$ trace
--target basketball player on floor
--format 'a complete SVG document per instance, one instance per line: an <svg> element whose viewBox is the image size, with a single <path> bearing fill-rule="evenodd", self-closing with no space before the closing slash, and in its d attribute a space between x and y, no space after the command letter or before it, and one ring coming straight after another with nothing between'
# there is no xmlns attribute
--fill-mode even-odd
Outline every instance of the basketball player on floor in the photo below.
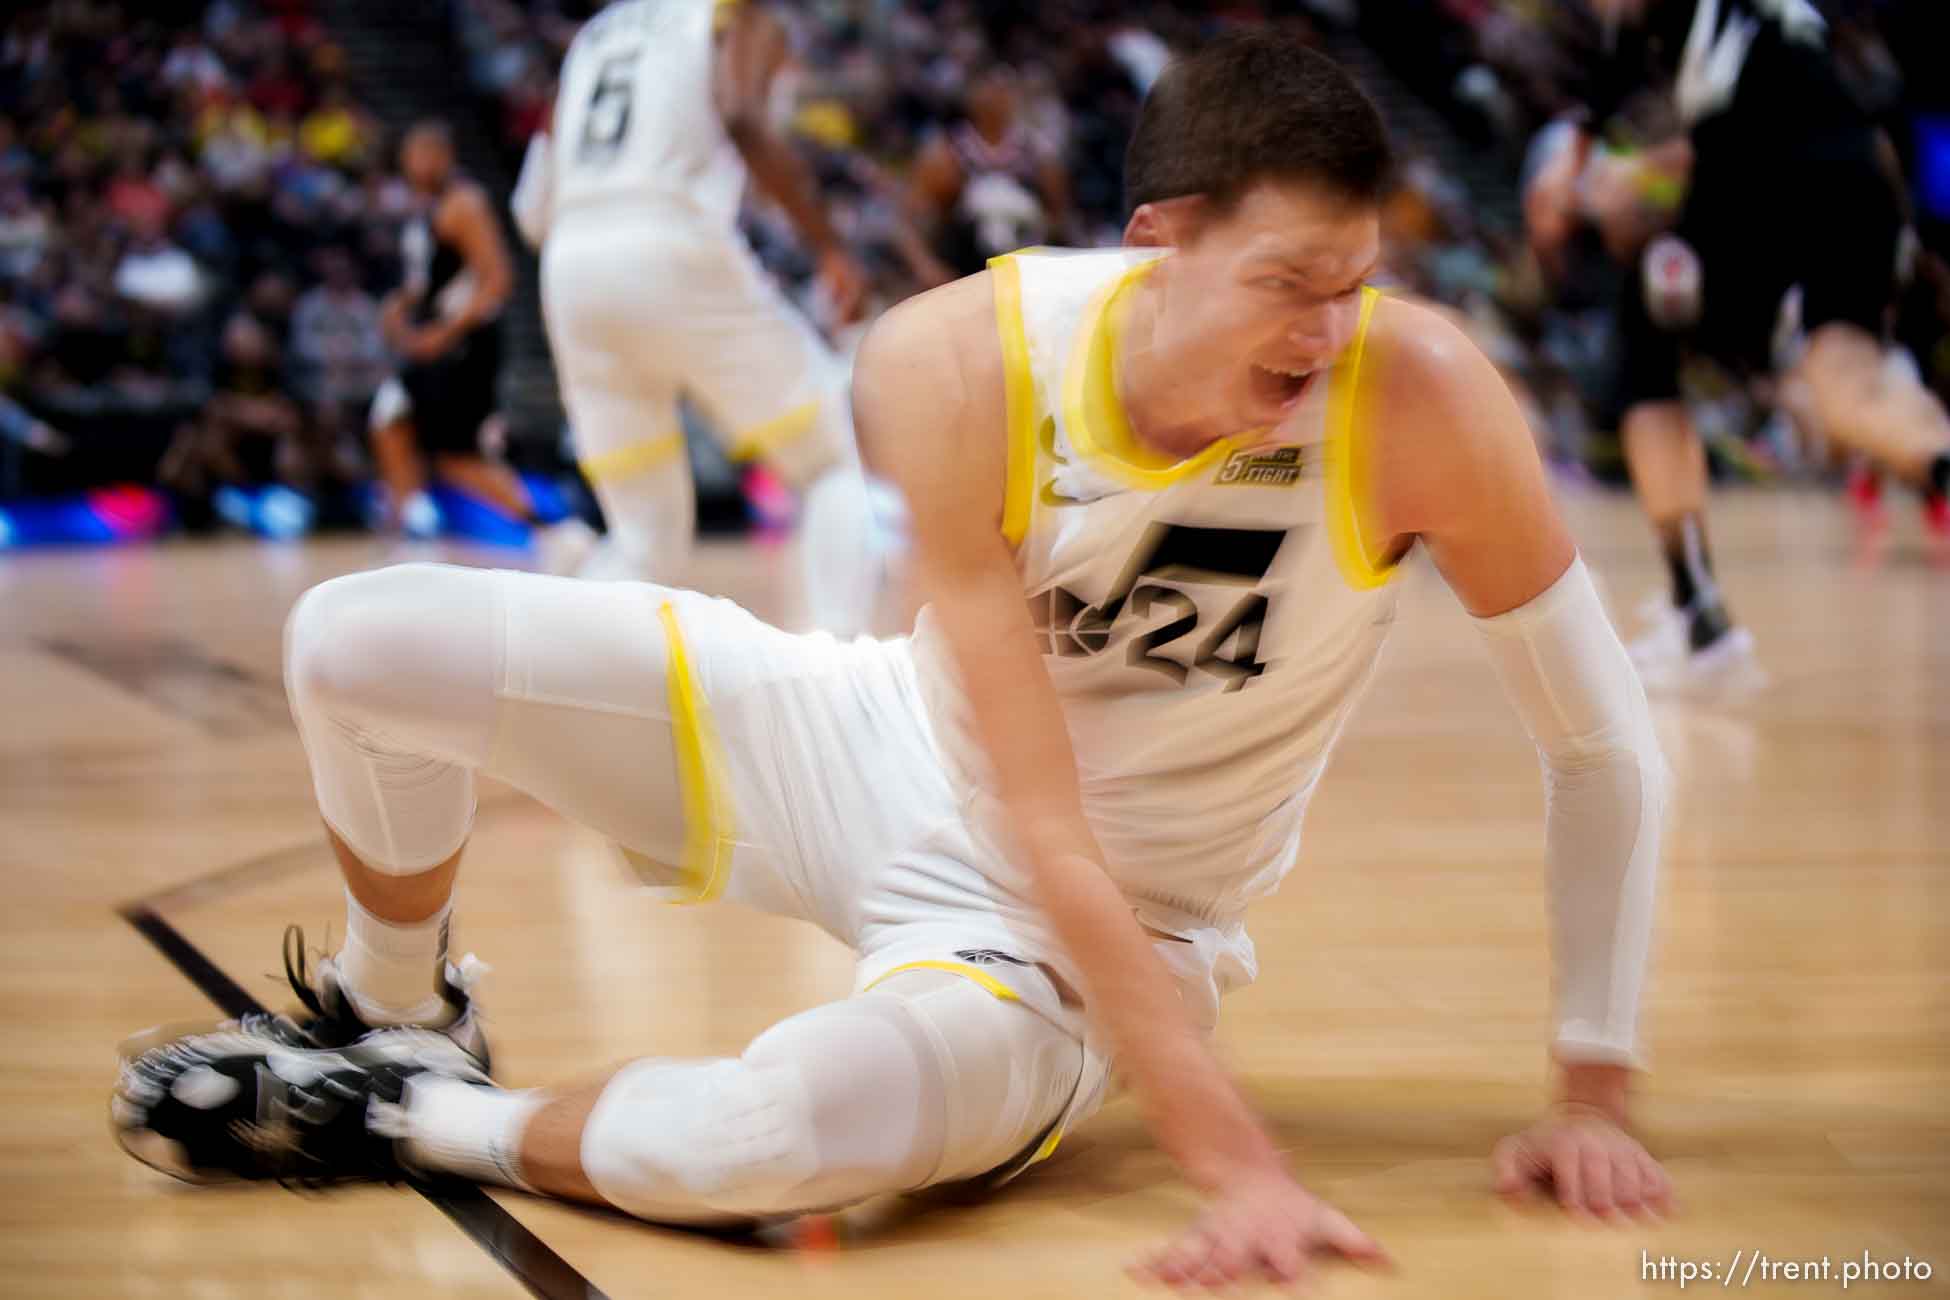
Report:
<svg viewBox="0 0 1950 1300"><path fill-rule="evenodd" d="M1799 285L1807 346L1781 385L1797 414L1837 445L1865 456L1922 492L1933 528L1950 528L1950 416L1914 374L1885 364L1882 337L1896 289L1904 220L1899 182L1885 163L1876 127L1845 86L1826 47L1824 21L1805 0L1598 0L1593 6L1614 26L1608 67L1585 79L1594 90L1588 122L1601 128L1626 95L1641 88L1647 75L1669 79L1685 138L1678 151L1691 181L1674 231L1646 245L1621 313L1623 393L1615 411L1636 492L1657 534L1671 573L1671 604L1631 649L1650 686L1680 689L1760 684L1751 634L1733 621L1712 568L1705 518L1708 478L1704 447L1679 390L1682 356L1691 349L1751 376L1771 373L1776 323L1787 291ZM1564 245L1593 189L1592 143L1580 129L1538 173L1525 200L1531 237L1548 258ZM1647 161L1673 154L1668 146L1638 152Z"/></svg>
<svg viewBox="0 0 1950 1300"><path fill-rule="evenodd" d="M819 620L836 631L856 631L869 615L876 583L845 589L874 567L864 528L871 514L857 460L848 408L846 366L775 288L736 228L748 175L786 211L819 264L822 287L837 315L851 318L865 289L865 274L833 231L804 161L768 122L774 79L788 52L783 27L761 4L723 0L626 0L605 9L580 30L564 62L551 135L535 137L513 203L524 236L541 248L545 316L582 469L603 508L610 534L581 567L583 577L680 579L694 538L694 489L677 411L680 395L701 405L735 461L759 460L804 497L807 554Z"/></svg>
<svg viewBox="0 0 1950 1300"><path fill-rule="evenodd" d="M1176 1285L1299 1276L1314 1251L1378 1261L1382 1247L1304 1188L1207 1045L1222 996L1256 973L1243 914L1294 865L1303 811L1388 635L1405 555L1419 541L1467 609L1543 761L1556 964L1556 1104L1493 1154L1500 1189L1548 1182L1564 1206L1608 1215L1663 1207L1668 1180L1626 1126L1667 779L1642 689L1553 504L1528 431L1490 363L1439 317L1367 289L1389 150L1377 112L1343 71L1292 38L1264 30L1222 39L1167 70L1144 107L1128 156L1127 248L999 258L991 270L903 304L875 325L857 361L855 408L868 457L909 499L926 607L911 639L850 641L777 632L731 603L669 588L415 565L334 579L301 598L286 633L288 685L350 901L347 943L311 979L288 955L309 1019L250 1018L211 1035L131 1041L113 1112L133 1155L188 1179L456 1176L611 1206L649 1220L702 1225L790 1214L949 1181L1004 1180L1045 1157L1102 1103L1113 1063L1159 1143L1211 1201L1204 1218L1141 1267ZM474 1008L444 958L451 894L483 771L612 836L649 881L675 898L728 898L816 923L860 953L854 996L785 1020L732 1060L644 1059L581 1087L509 1092L490 1085Z"/></svg>

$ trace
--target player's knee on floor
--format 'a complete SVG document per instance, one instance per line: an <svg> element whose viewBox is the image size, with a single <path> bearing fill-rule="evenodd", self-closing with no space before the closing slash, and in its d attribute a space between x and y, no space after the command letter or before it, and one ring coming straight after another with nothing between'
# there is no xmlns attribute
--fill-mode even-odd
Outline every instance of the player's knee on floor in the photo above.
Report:
<svg viewBox="0 0 1950 1300"><path fill-rule="evenodd" d="M606 1087L583 1132L583 1171L606 1200L639 1218L676 1223L714 1223L823 1209L984 1171L1006 1161L1052 1119L1067 1097L1059 1078L1080 1056L1076 1042L1019 1004L1006 1003L954 976L929 971L898 976L872 993L795 1016L762 1035L738 1061L644 1061L625 1068Z"/></svg>
<svg viewBox="0 0 1950 1300"><path fill-rule="evenodd" d="M693 1224L719 1223L829 1207L911 1184L938 1150L942 1087L897 1001L860 999L815 1009L773 1027L735 1061L637 1061L607 1084L583 1131L582 1164L588 1178L609 1203L646 1220Z"/></svg>
<svg viewBox="0 0 1950 1300"><path fill-rule="evenodd" d="M924 1184L957 1182L988 1174L1018 1157L1043 1138L1077 1092L1085 1066L1084 1046L1077 1038L1015 998L1000 996L984 983L945 971L925 968L900 972L879 982L867 998L882 994L899 999L934 1051L946 1105L940 1155Z"/></svg>

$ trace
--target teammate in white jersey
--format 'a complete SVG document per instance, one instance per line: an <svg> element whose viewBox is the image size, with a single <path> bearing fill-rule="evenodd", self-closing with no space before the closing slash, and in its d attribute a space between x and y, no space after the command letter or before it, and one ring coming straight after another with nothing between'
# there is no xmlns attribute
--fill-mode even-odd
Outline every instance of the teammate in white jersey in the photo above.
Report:
<svg viewBox="0 0 1950 1300"><path fill-rule="evenodd" d="M1243 912L1293 865L1302 811L1387 635L1398 563L1419 542L1471 614L1544 763L1554 950L1559 1103L1493 1153L1500 1189L1548 1181L1564 1206L1607 1214L1664 1206L1667 1178L1625 1127L1667 778L1642 692L1554 506L1520 413L1489 362L1435 313L1367 291L1389 152L1377 112L1340 69L1287 36L1232 35L1171 66L1146 102L1126 165L1133 209L1124 250L1019 256L893 310L862 345L854 393L865 453L912 505L924 615L912 639L787 636L727 602L667 588L414 565L338 579L305 595L288 624L287 680L351 903L346 946L314 980L289 963L311 1017L131 1047L114 1106L126 1147L184 1178L463 1175L685 1224L765 1218L953 1180L1006 1178L1041 1159L1101 1104L1113 1062L1159 1142L1212 1203L1204 1219L1142 1267L1173 1285L1298 1276L1315 1251L1378 1260L1379 1245L1304 1189L1208 1048L1221 997L1255 973ZM676 899L731 898L817 924L859 952L855 996L784 1021L733 1060L640 1060L585 1088L513 1093L493 1088L460 967L443 967L450 898L481 770L610 835L651 886ZM288 1116L276 1142L249 1140L263 1114Z"/></svg>
<svg viewBox="0 0 1950 1300"><path fill-rule="evenodd" d="M680 395L701 405L734 461L762 460L790 486L805 493L808 528L815 541L867 540L853 521L866 515L847 407L845 366L772 284L736 228L748 175L787 212L819 264L823 289L839 318L851 317L864 291L864 273L834 233L803 162L770 125L772 88L788 49L780 23L753 0L624 0L603 10L580 30L564 62L552 131L535 137L512 203L524 236L541 249L544 312L580 462L605 512L610 537L583 566L584 576L678 579L694 534L694 491L677 411ZM873 563L863 550L820 555L821 567L851 571ZM840 609L832 619L857 622L865 612Z"/></svg>

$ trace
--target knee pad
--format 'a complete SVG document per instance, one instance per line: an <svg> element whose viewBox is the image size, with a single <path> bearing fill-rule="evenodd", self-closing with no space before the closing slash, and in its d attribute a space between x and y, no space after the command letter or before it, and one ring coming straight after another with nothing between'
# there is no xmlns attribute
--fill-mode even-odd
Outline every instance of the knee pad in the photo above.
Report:
<svg viewBox="0 0 1950 1300"><path fill-rule="evenodd" d="M734 1223L794 1208L790 1193L808 1182L817 1171L818 1147L812 1124L813 1105L793 1064L757 1066L740 1059L707 1061L644 1060L625 1067L606 1085L584 1128L581 1143L582 1171L605 1200L627 1213L651 1221L697 1225Z"/></svg>
<svg viewBox="0 0 1950 1300"><path fill-rule="evenodd" d="M607 1201L640 1218L675 1223L723 1223L841 1206L872 1195L922 1186L940 1163L945 1117L952 1109L941 1055L905 998L898 992L860 996L793 1016L760 1036L737 1061L642 1061L625 1068L606 1086L585 1127L581 1150L584 1173Z"/></svg>
<svg viewBox="0 0 1950 1300"><path fill-rule="evenodd" d="M986 1174L1023 1153L1062 1115L1081 1077L1082 1048L1075 1038L1025 1006L947 972L918 970L895 975L868 993L795 1016L766 1032L736 1061L640 1061L619 1072L605 1088L584 1128L581 1151L584 1174L608 1202L643 1219L686 1224L726 1223L841 1206L870 1196Z"/></svg>
<svg viewBox="0 0 1950 1300"><path fill-rule="evenodd" d="M426 658L426 639L444 613L438 594L452 587L453 568L422 562L335 577L308 590L296 602L286 621L283 648L286 684L294 709L344 718L364 712L383 696L399 694L397 683Z"/></svg>
<svg viewBox="0 0 1950 1300"><path fill-rule="evenodd" d="M977 1178L1024 1158L1066 1112L1081 1083L1087 1060L1082 1041L1012 995L997 994L985 984L935 968L900 972L878 983L862 1001L883 995L900 1003L910 1023L924 1034L934 1054L944 1110L940 1158L924 1182L945 1183Z"/></svg>
<svg viewBox="0 0 1950 1300"><path fill-rule="evenodd" d="M288 699L312 768L314 789L323 819L368 867L387 874L417 874L451 857L470 829L475 808L471 768L481 764L491 741L501 656L495 574L434 565L408 565L333 579L304 593L286 620L284 660Z"/></svg>
<svg viewBox="0 0 1950 1300"><path fill-rule="evenodd" d="M294 714L302 727L308 717L330 711L331 703L342 696L345 685L343 656L335 642L335 629L348 605L357 600L357 590L366 574L350 574L326 581L305 591L295 602L284 624L282 653L286 690Z"/></svg>

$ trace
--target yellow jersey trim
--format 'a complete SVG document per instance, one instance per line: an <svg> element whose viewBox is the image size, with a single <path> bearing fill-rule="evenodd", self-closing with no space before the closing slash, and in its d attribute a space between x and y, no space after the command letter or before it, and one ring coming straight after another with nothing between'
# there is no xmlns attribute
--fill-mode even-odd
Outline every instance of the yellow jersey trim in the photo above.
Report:
<svg viewBox="0 0 1950 1300"><path fill-rule="evenodd" d="M895 975L908 971L920 969L937 970L971 980L1000 1001L1020 1001L1019 995L1005 984L975 966L943 960L920 960L896 966L874 979L862 992L869 990Z"/></svg>
<svg viewBox="0 0 1950 1300"><path fill-rule="evenodd" d="M1013 253L990 260L998 334L1004 367L1006 411L1007 464L1002 519L1002 534L1011 547L1020 545L1027 533L1034 494L1035 466L1035 392L1023 315L1020 267Z"/></svg>
<svg viewBox="0 0 1950 1300"><path fill-rule="evenodd" d="M748 429L735 439L727 455L732 461L741 463L759 459L769 455L801 436L814 425L820 406L820 399L812 399L774 418Z"/></svg>
<svg viewBox="0 0 1950 1300"><path fill-rule="evenodd" d="M1186 460L1176 460L1143 447L1136 439L1118 395L1117 357L1129 301L1125 294L1155 268L1159 259L1149 259L1134 266L1105 286L1086 310L1063 379L1063 408L1065 431L1073 448L1092 466L1126 487L1142 490L1158 490L1205 471L1235 449L1236 439L1221 438Z"/></svg>
<svg viewBox="0 0 1950 1300"><path fill-rule="evenodd" d="M638 441L610 451L580 459L578 463L583 474L591 483L612 482L645 473L662 465L680 453L683 447L683 436L680 429L666 434Z"/></svg>
<svg viewBox="0 0 1950 1300"><path fill-rule="evenodd" d="M1336 561L1345 581L1355 590L1370 590L1386 584L1397 572L1398 562L1376 560L1363 534L1360 522L1361 506L1370 499L1370 482L1360 455L1362 439L1356 425L1357 401L1367 334L1380 292L1365 286L1356 333L1346 353L1331 374L1326 423L1327 459L1327 518Z"/></svg>
<svg viewBox="0 0 1950 1300"><path fill-rule="evenodd" d="M723 754L710 705L695 677L674 605L667 600L658 609L668 648L667 676L669 703L685 813L686 830L681 869L684 884L676 902L710 902L721 895L728 879L735 843L736 821Z"/></svg>

